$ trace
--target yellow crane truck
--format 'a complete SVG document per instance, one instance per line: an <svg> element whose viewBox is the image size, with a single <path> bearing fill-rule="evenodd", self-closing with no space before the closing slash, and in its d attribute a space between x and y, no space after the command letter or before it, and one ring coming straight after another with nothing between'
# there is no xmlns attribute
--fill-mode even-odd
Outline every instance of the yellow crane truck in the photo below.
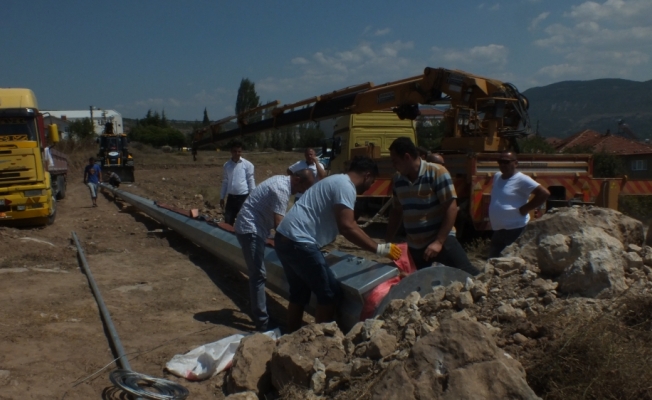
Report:
<svg viewBox="0 0 652 400"><path fill-rule="evenodd" d="M48 146L48 139L53 145L59 141L57 125L49 125L46 131L44 116L38 109L37 99L32 90L16 88L0 88L0 224L7 223L37 225L53 224L56 214L56 198L62 199L65 195L66 186L67 164L67 157Z"/></svg>

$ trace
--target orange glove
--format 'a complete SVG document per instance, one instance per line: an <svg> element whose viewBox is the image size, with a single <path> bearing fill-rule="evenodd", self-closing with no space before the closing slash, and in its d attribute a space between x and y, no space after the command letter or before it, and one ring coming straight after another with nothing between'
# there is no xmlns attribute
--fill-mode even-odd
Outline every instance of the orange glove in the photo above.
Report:
<svg viewBox="0 0 652 400"><path fill-rule="evenodd" d="M376 254L383 256L385 256L390 259L394 261L398 260L402 256L402 251L396 244L390 243L383 244L378 244Z"/></svg>

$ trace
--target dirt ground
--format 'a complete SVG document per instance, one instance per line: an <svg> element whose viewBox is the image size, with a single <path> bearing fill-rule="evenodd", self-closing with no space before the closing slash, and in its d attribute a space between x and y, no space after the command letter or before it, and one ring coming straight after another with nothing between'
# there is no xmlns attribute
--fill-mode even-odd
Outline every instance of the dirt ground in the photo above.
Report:
<svg viewBox="0 0 652 400"><path fill-rule="evenodd" d="M111 363L114 357L105 334L98 309L86 278L79 268L71 233L76 232L85 250L89 265L110 312L133 369L140 372L181 382L191 393L191 398L224 398L216 379L195 383L173 377L163 371L166 362L175 355L235 333L254 329L247 313L249 307L247 282L244 276L220 264L208 253L124 204L114 202L110 195L99 195L97 208L92 208L88 190L82 183L80 166L83 155L76 154L71 162L75 169L69 172L67 197L59 203L55 224L42 228L0 228L0 369L9 371L9 378L0 384L0 399L61 399L122 398L108 379L112 366L77 386L73 385ZM151 150L136 152L136 183L120 187L135 194L186 208L199 208L201 213L217 217L222 165L228 158L228 153L200 152L199 162L192 162L188 153L166 154ZM255 164L257 183L275 174L282 174L290 164L301 158L301 153L244 154ZM268 291L271 315L283 322L286 302ZM339 238L335 245L349 252L357 252L354 246Z"/></svg>

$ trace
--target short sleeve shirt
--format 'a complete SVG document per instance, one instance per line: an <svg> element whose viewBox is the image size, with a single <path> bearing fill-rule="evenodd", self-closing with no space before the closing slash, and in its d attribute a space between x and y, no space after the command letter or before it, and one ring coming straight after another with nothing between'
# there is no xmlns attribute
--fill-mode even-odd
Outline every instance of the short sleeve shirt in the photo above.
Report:
<svg viewBox="0 0 652 400"><path fill-rule="evenodd" d="M88 165L86 166L84 171L87 177L87 182L92 183L98 184L99 182L99 176L101 169L101 168L98 164L94 164L92 165ZM95 173L91 173L90 169L94 169Z"/></svg>
<svg viewBox="0 0 652 400"><path fill-rule="evenodd" d="M271 177L260 184L249 194L240 211L234 227L236 233L241 234L252 233L263 238L267 238L270 232L274 227L274 214L285 215L291 191L290 176L284 175L280 175Z"/></svg>
<svg viewBox="0 0 652 400"><path fill-rule="evenodd" d="M403 212L403 222L406 233L408 246L417 249L424 248L434 241L440 229L446 210L441 206L445 203L457 197L456 192L450 175L446 168L440 165L421 160L418 176L413 183L408 178L398 174L394 176L393 185L394 202L398 202L402 206Z"/></svg>
<svg viewBox="0 0 652 400"><path fill-rule="evenodd" d="M502 179L502 173L498 172L494 177L489 208L489 215L493 231L494 230L523 228L530 221L529 213L524 216L520 214L519 208L527 203L532 192L539 184L528 176L520 172L518 172L508 179Z"/></svg>
<svg viewBox="0 0 652 400"><path fill-rule="evenodd" d="M317 169L316 164L311 164L309 165L304 159L293 164L288 168L292 173L296 173L298 171L305 169L310 169L313 173L315 179L314 183L317 183L319 180L318 172ZM323 168L323 164L320 163L322 167Z"/></svg>
<svg viewBox="0 0 652 400"><path fill-rule="evenodd" d="M320 248L335 240L339 232L333 207L340 204L350 209L354 209L357 193L354 185L347 174L336 174L323 179L311 187L294 205L287 214L277 229L278 233L296 242L315 244Z"/></svg>

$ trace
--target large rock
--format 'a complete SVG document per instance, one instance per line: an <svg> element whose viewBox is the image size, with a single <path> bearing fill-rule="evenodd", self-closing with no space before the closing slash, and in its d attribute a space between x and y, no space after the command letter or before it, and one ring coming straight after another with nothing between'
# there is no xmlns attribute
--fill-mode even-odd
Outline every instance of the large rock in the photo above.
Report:
<svg viewBox="0 0 652 400"><path fill-rule="evenodd" d="M523 234L516 242L505 250L502 254L514 257L519 256L528 262L537 265L543 275L551 277L559 282L559 291L569 294L578 294L589 297L608 297L627 289L624 273L627 264L624 256L638 257L636 253L629 254L624 252L624 248L635 248L643 241L643 227L640 222L612 210L596 208L571 208L548 214L527 226ZM637 260L631 260L630 264L635 265Z"/></svg>
<svg viewBox="0 0 652 400"><path fill-rule="evenodd" d="M229 393L248 391L254 392L259 395L266 393L271 390L271 380L270 365L273 353L276 346L276 341L268 336L260 333L243 338L234 356L232 367L227 379L227 389Z"/></svg>
<svg viewBox="0 0 652 400"><path fill-rule="evenodd" d="M319 359L322 364L327 365L333 362L345 362L346 355L343 343L344 336L339 330L333 328L334 324L310 324L291 334L282 336L278 341L276 349L272 357L271 367L272 375L272 385L279 390L290 383L309 388L314 371L315 359Z"/></svg>
<svg viewBox="0 0 652 400"><path fill-rule="evenodd" d="M603 231L609 236L620 242L625 249L630 244L641 246L645 238L643 224L639 221L626 216L619 212L614 210L596 207L585 208L580 207L576 208L562 208L553 213L548 213L536 220L529 223L517 241L503 251L502 256L521 257L529 263L536 264L540 261L537 252L540 242L549 237L557 235L562 235L554 240L556 245L562 246L560 239L565 236L570 236L583 229L590 227ZM564 254L564 248L557 250Z"/></svg>
<svg viewBox="0 0 652 400"><path fill-rule="evenodd" d="M393 361L371 389L372 399L506 399L539 399L525 381L525 372L520 363L507 356L497 347L490 334L483 326L476 322L450 319L442 323L439 329L419 339L412 349L409 357L403 362Z"/></svg>

